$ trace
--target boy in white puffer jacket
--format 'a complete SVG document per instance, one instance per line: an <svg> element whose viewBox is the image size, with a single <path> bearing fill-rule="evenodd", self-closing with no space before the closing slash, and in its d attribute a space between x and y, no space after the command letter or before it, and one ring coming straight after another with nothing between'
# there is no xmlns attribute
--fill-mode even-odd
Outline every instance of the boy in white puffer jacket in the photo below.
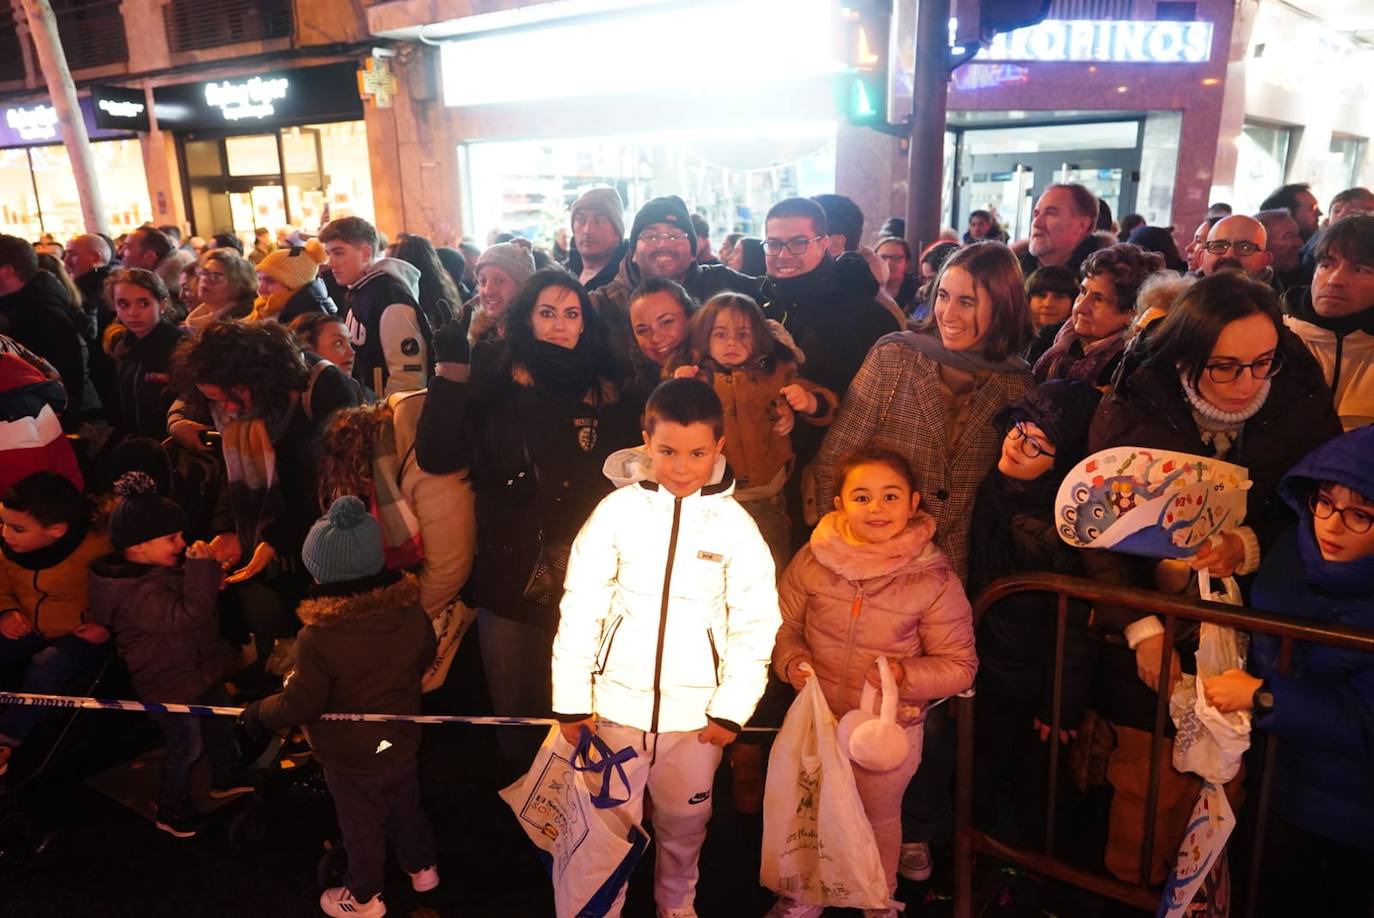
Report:
<svg viewBox="0 0 1374 918"><path fill-rule="evenodd" d="M625 764L631 795L627 805L638 820L646 786L653 795L656 842L655 897L659 918L693 918L698 857L711 813L711 788L724 746L734 741L762 695L780 617L772 556L750 515L732 498L733 481L723 459L723 415L720 401L708 385L683 378L660 384L645 408L644 437L647 451L621 451L606 460L608 476L624 485L601 501L573 543L552 662L553 707L571 743L585 724L616 750L631 745L641 753ZM624 891L610 914L620 915Z"/></svg>

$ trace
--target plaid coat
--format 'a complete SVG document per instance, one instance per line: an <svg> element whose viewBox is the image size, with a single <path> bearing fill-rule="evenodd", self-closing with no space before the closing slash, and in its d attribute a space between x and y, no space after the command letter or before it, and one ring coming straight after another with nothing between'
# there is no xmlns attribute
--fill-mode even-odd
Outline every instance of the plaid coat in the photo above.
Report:
<svg viewBox="0 0 1374 918"><path fill-rule="evenodd" d="M969 529L978 486L998 460L1002 438L992 423L997 412L1020 398L1030 386L1029 368L1014 372L995 372L969 395L968 418L956 443L949 445L949 413L940 385L938 362L904 344L900 334L884 337L872 348L846 394L836 420L826 436L816 460L817 507L833 507L835 465L845 454L871 443L897 451L906 457L917 475L922 508L937 520L936 543L948 556L962 582L967 578Z"/></svg>

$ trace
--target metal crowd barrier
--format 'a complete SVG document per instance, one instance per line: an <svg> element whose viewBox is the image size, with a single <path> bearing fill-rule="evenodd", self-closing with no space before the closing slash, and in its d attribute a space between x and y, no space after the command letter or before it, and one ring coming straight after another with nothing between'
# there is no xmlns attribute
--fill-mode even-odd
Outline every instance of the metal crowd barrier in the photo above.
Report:
<svg viewBox="0 0 1374 918"><path fill-rule="evenodd" d="M1150 884L1164 732L1168 717L1169 691L1157 693L1140 868L1141 883L1131 884L1104 872L1090 871L1055 857L1055 842L1064 657L1069 599L1116 605L1162 616L1165 628L1160 673L1168 673L1178 621L1215 623L1245 631L1273 635L1280 639L1279 670L1288 671L1294 640L1374 653L1374 630L1332 626L1236 606L1166 595L1146 590L1047 573L1031 573L1000 578L983 590L974 601L975 624L994 603L1017 592L1057 593L1053 681L1053 720L1049 731L1044 842L1042 851L1011 845L975 828L972 819L975 697L956 699L954 713L957 720L957 760L955 814L955 918L968 918L981 913L987 903L975 903L973 887L974 855L983 853L1072 886L1154 913L1162 890ZM1277 740L1268 735L1261 771L1245 904L1246 918L1254 918Z"/></svg>

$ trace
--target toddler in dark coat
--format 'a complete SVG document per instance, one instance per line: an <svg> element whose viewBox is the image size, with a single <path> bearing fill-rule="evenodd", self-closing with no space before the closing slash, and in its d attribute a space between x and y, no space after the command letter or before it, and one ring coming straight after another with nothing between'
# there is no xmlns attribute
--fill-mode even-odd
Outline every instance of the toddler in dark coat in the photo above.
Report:
<svg viewBox="0 0 1374 918"><path fill-rule="evenodd" d="M319 722L325 712L415 714L421 711L421 681L437 650L432 624L420 607L417 581L386 570L381 526L356 496L338 498L306 536L301 557L317 585L296 611L304 626L295 641L295 666L282 691L246 707L243 718L250 731L304 724L334 800L348 860L346 885L325 890L319 902L326 915L377 918L387 912L382 896L386 846L389 839L416 892L426 892L438 885L433 831L421 807L417 763L421 727L409 723Z"/></svg>
<svg viewBox="0 0 1374 918"><path fill-rule="evenodd" d="M128 472L115 484L120 500L110 517L109 534L114 551L90 562L90 620L109 629L132 676L134 687L142 701L229 705L231 701L221 682L237 668L238 654L221 636L215 608L223 572L204 541L185 545L186 514L178 505L158 494L153 479L143 472ZM157 828L178 837L194 837L202 822L189 797L189 772L203 751L209 754L212 773L210 796L222 799L254 790L239 770L231 719L165 714L157 716L168 738L158 805Z"/></svg>

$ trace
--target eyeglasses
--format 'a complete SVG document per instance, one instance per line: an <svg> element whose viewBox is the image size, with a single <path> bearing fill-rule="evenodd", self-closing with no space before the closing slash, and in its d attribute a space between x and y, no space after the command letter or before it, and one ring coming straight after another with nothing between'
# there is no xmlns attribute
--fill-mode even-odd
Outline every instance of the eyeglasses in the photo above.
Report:
<svg viewBox="0 0 1374 918"><path fill-rule="evenodd" d="M1339 514L1343 525L1352 532L1359 534L1367 533L1374 525L1374 516L1365 511L1352 507L1337 508L1330 498L1321 494L1314 494L1309 501L1309 507L1314 516L1320 519L1327 519L1335 514Z"/></svg>
<svg viewBox="0 0 1374 918"><path fill-rule="evenodd" d="M688 238L686 234L679 232L666 232L662 233L646 231L641 233L638 237L638 240L649 245L655 245L661 242L675 244L687 242Z"/></svg>
<svg viewBox="0 0 1374 918"><path fill-rule="evenodd" d="M207 271L202 271L197 275L202 282L218 283L226 280L226 276L224 273Z"/></svg>
<svg viewBox="0 0 1374 918"><path fill-rule="evenodd" d="M1281 353L1276 352L1269 356L1263 357L1251 363L1245 364L1231 362L1208 364L1204 367L1210 379L1215 383L1224 384L1236 381L1244 371L1248 370L1253 378L1260 380L1271 379L1281 371L1283 364Z"/></svg>
<svg viewBox="0 0 1374 918"><path fill-rule="evenodd" d="M1237 257L1247 257L1261 250L1261 246L1253 242L1243 241L1216 240L1207 242L1204 247L1208 253L1215 255L1224 255L1232 249Z"/></svg>
<svg viewBox="0 0 1374 918"><path fill-rule="evenodd" d="M778 256L785 248L791 255L798 256L805 254L812 243L826 237L819 235L811 237L795 237L789 240L767 239L763 242L765 253L770 256Z"/></svg>
<svg viewBox="0 0 1374 918"><path fill-rule="evenodd" d="M1028 458L1033 459L1043 456L1054 458L1056 454L1036 438L1028 433L1021 422L1017 422L1007 433L1013 441L1019 441L1021 452Z"/></svg>

